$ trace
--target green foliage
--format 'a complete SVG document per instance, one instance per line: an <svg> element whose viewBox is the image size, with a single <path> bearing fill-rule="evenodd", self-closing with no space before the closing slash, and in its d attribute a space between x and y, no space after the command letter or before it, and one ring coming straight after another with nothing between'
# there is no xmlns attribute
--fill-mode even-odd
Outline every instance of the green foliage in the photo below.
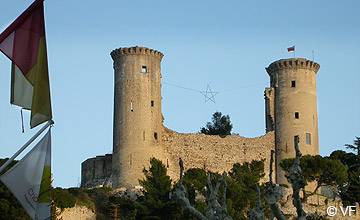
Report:
<svg viewBox="0 0 360 220"><path fill-rule="evenodd" d="M251 209L256 203L257 189L256 191L255 183L259 184L260 179L264 176L264 160L258 161L254 160L250 163L246 162L242 164L237 163L233 165L233 167L229 173L229 177L227 180L228 184L227 191L228 209L232 214L233 219L245 219L245 213Z"/></svg>
<svg viewBox="0 0 360 220"><path fill-rule="evenodd" d="M348 175L348 180L347 182L343 184L338 186L338 190L344 205L354 205L356 201L357 202L360 202L360 156L356 155L352 153L347 153L344 151L339 150L331 153L330 158L334 160L338 160L345 165L349 166Z"/></svg>
<svg viewBox="0 0 360 220"><path fill-rule="evenodd" d="M61 209L74 207L75 205L76 200L74 196L71 195L67 189L63 189L59 187L56 188L51 190L51 196L54 201L55 206L61 208Z"/></svg>
<svg viewBox="0 0 360 220"><path fill-rule="evenodd" d="M142 219L175 219L179 218L180 214L180 208L174 203L169 199L169 194L171 187L171 181L170 177L166 173L166 168L164 164L159 160L155 158L151 158L150 162L151 166L148 170L144 168L143 172L145 176L145 179L139 181L140 185L144 187L144 195L141 199L141 204L139 207L139 214L138 216Z"/></svg>
<svg viewBox="0 0 360 220"><path fill-rule="evenodd" d="M232 123L231 125L230 116L228 115L222 115L222 113L220 112L215 112L212 117L212 123L210 122L207 123L206 126L201 128L200 133L206 134L209 135L230 135L233 127Z"/></svg>
<svg viewBox="0 0 360 220"><path fill-rule="evenodd" d="M329 158L318 155L313 156L311 155L306 155L300 158L300 165L304 179L308 182L316 181L317 186L312 195L316 192L318 188L322 186L335 185L343 185L347 181L348 177L347 173L348 167L340 162L339 160L332 160ZM295 160L291 158L280 161L280 165L284 171L288 173L294 161Z"/></svg>
<svg viewBox="0 0 360 220"><path fill-rule="evenodd" d="M136 219L137 211L137 203L129 199L124 198L120 196L110 196L109 199L109 203L110 213L109 218L114 219L117 217L117 219L122 220L134 220Z"/></svg>
<svg viewBox="0 0 360 220"><path fill-rule="evenodd" d="M86 190L87 189L75 188L71 188L67 189L70 194L75 197L76 201L74 202L78 205L85 206L90 209L94 211L96 210L94 202L93 202L91 197L88 195L92 195L91 191L92 192L94 189ZM103 188L96 188L97 191L103 191Z"/></svg>
<svg viewBox="0 0 360 220"><path fill-rule="evenodd" d="M332 152L329 157L330 159L335 160L340 160L342 164L346 165L349 167L349 171L352 172L357 171L360 167L360 157L352 153L348 153L344 151L340 150L339 150Z"/></svg>
<svg viewBox="0 0 360 220"><path fill-rule="evenodd" d="M257 191L255 187L255 183L259 183L260 178L264 177L264 160L258 161L255 160L250 163L246 162L242 164L237 163L233 165L232 169L227 177L227 183L228 185L226 190L228 214L235 220L239 220L246 219L246 212L254 206L256 202ZM188 170L184 173L183 182L187 189L188 197L191 204L194 207L199 211L203 213L206 206L205 202L195 200L196 195L201 195L205 197L207 196L207 172L203 169L193 168ZM222 175L210 172L212 185L216 185L217 180ZM220 187L218 199L221 204L222 188ZM183 218L187 220L191 218Z"/></svg>
<svg viewBox="0 0 360 220"><path fill-rule="evenodd" d="M195 200L197 194L200 194L205 195L205 188L207 184L207 175L205 170L204 169L196 168L192 168L187 170L184 174L183 179L183 183L184 185L187 189L187 197L192 205L195 205L199 203Z"/></svg>
<svg viewBox="0 0 360 220"><path fill-rule="evenodd" d="M353 145L349 144L345 144L346 148L357 152L357 156L360 156L360 137L355 137L356 139L355 138L354 143Z"/></svg>

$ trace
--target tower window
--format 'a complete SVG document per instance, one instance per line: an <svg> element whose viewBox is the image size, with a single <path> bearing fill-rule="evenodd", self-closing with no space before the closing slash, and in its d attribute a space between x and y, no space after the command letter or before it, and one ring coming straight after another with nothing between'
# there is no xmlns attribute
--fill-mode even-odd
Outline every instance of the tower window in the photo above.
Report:
<svg viewBox="0 0 360 220"><path fill-rule="evenodd" d="M295 112L295 119L299 119L299 112Z"/></svg>
<svg viewBox="0 0 360 220"><path fill-rule="evenodd" d="M151 107L155 106L154 105L154 101L152 99L151 103Z"/></svg>
<svg viewBox="0 0 360 220"><path fill-rule="evenodd" d="M157 141L158 137L158 135L155 131L154 133L154 137Z"/></svg>
<svg viewBox="0 0 360 220"><path fill-rule="evenodd" d="M311 143L311 134L310 133L306 133L306 144L310 145Z"/></svg>
<svg viewBox="0 0 360 220"><path fill-rule="evenodd" d="M131 112L133 112L133 104L132 100L130 104Z"/></svg>
<svg viewBox="0 0 360 220"><path fill-rule="evenodd" d="M295 81L291 81L291 87L295 87L296 86L296 82Z"/></svg>
<svg viewBox="0 0 360 220"><path fill-rule="evenodd" d="M142 73L147 73L147 67L146 66L142 66Z"/></svg>

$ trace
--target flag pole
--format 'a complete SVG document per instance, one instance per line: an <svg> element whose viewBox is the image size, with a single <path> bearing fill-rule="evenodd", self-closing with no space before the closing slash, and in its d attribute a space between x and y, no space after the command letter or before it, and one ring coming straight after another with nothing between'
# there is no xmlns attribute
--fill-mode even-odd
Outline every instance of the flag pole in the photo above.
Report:
<svg viewBox="0 0 360 220"><path fill-rule="evenodd" d="M20 149L9 159L0 167L0 172L2 172L15 158L31 144L46 128L53 124L54 124L54 122L53 120L49 120L45 126L38 131L24 146Z"/></svg>
<svg viewBox="0 0 360 220"><path fill-rule="evenodd" d="M314 60L314 45L312 48L313 62Z"/></svg>

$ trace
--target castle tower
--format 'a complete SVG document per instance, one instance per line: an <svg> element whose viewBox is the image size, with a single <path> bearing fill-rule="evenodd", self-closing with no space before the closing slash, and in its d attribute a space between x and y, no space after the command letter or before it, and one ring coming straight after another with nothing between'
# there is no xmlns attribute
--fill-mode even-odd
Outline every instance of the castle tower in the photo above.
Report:
<svg viewBox="0 0 360 220"><path fill-rule="evenodd" d="M265 93L266 129L267 131L275 130L275 149L276 153L275 159L276 183L281 184L288 184L284 173L279 165L282 159L295 157L294 140L294 136L299 136L299 148L303 155L319 155L318 134L317 101L316 94L316 74L320 67L320 65L312 61L299 58L293 59L284 59L276 61L270 64L266 70L270 77L270 88L266 88Z"/></svg>
<svg viewBox="0 0 360 220"><path fill-rule="evenodd" d="M119 188L121 187L132 188L139 185L138 180L144 178L142 171L144 167L148 168L151 156L164 161L165 155L162 142L162 124L163 120L161 110L161 62L163 55L162 53L152 49L141 47L118 48L111 52L111 56L114 62L115 82L114 93L114 116L113 139L112 179L113 183L113 188Z"/></svg>

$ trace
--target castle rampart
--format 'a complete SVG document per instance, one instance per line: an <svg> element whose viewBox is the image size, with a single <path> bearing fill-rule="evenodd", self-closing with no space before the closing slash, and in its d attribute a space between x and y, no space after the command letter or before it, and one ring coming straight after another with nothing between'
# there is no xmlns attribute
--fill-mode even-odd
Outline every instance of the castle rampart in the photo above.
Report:
<svg viewBox="0 0 360 220"><path fill-rule="evenodd" d="M94 158L90 158L83 162L81 166L81 172L82 170L81 179L81 187L84 188L88 188L105 186L106 184L110 183L111 176L112 172L112 154L107 154L104 156L97 156Z"/></svg>
<svg viewBox="0 0 360 220"><path fill-rule="evenodd" d="M264 164L265 174L263 181L269 181L269 165L270 151L275 148L274 139L274 132L270 132L263 136L252 138L247 138L236 135L230 135L223 137L216 135L211 135L188 133L178 133L168 128L164 127L163 136L163 140L165 152L165 159L164 163L167 168L167 173L173 181L179 180L179 156L183 159L186 170L190 168L199 168L214 172L222 173L224 171L230 171L234 163L239 163L250 162L253 160L258 160L265 159ZM83 188L100 187L107 183L111 175L111 155L107 154L106 157L102 156L89 159L82 163L82 176ZM104 166L106 169L106 173L101 175ZM149 166L150 156L147 163Z"/></svg>
<svg viewBox="0 0 360 220"><path fill-rule="evenodd" d="M178 133L167 128L165 128L163 135L167 169L168 169L168 173L173 180L178 180L179 176L179 156L183 159L185 169L194 168L198 168L205 169L209 171L222 173L224 171L229 172L235 163L251 162L253 160L258 160L265 159L265 176L263 180L269 181L269 165L270 151L274 149L274 133L270 132L263 136L252 138L247 138L236 135L230 135L223 137L217 135L191 134Z"/></svg>

